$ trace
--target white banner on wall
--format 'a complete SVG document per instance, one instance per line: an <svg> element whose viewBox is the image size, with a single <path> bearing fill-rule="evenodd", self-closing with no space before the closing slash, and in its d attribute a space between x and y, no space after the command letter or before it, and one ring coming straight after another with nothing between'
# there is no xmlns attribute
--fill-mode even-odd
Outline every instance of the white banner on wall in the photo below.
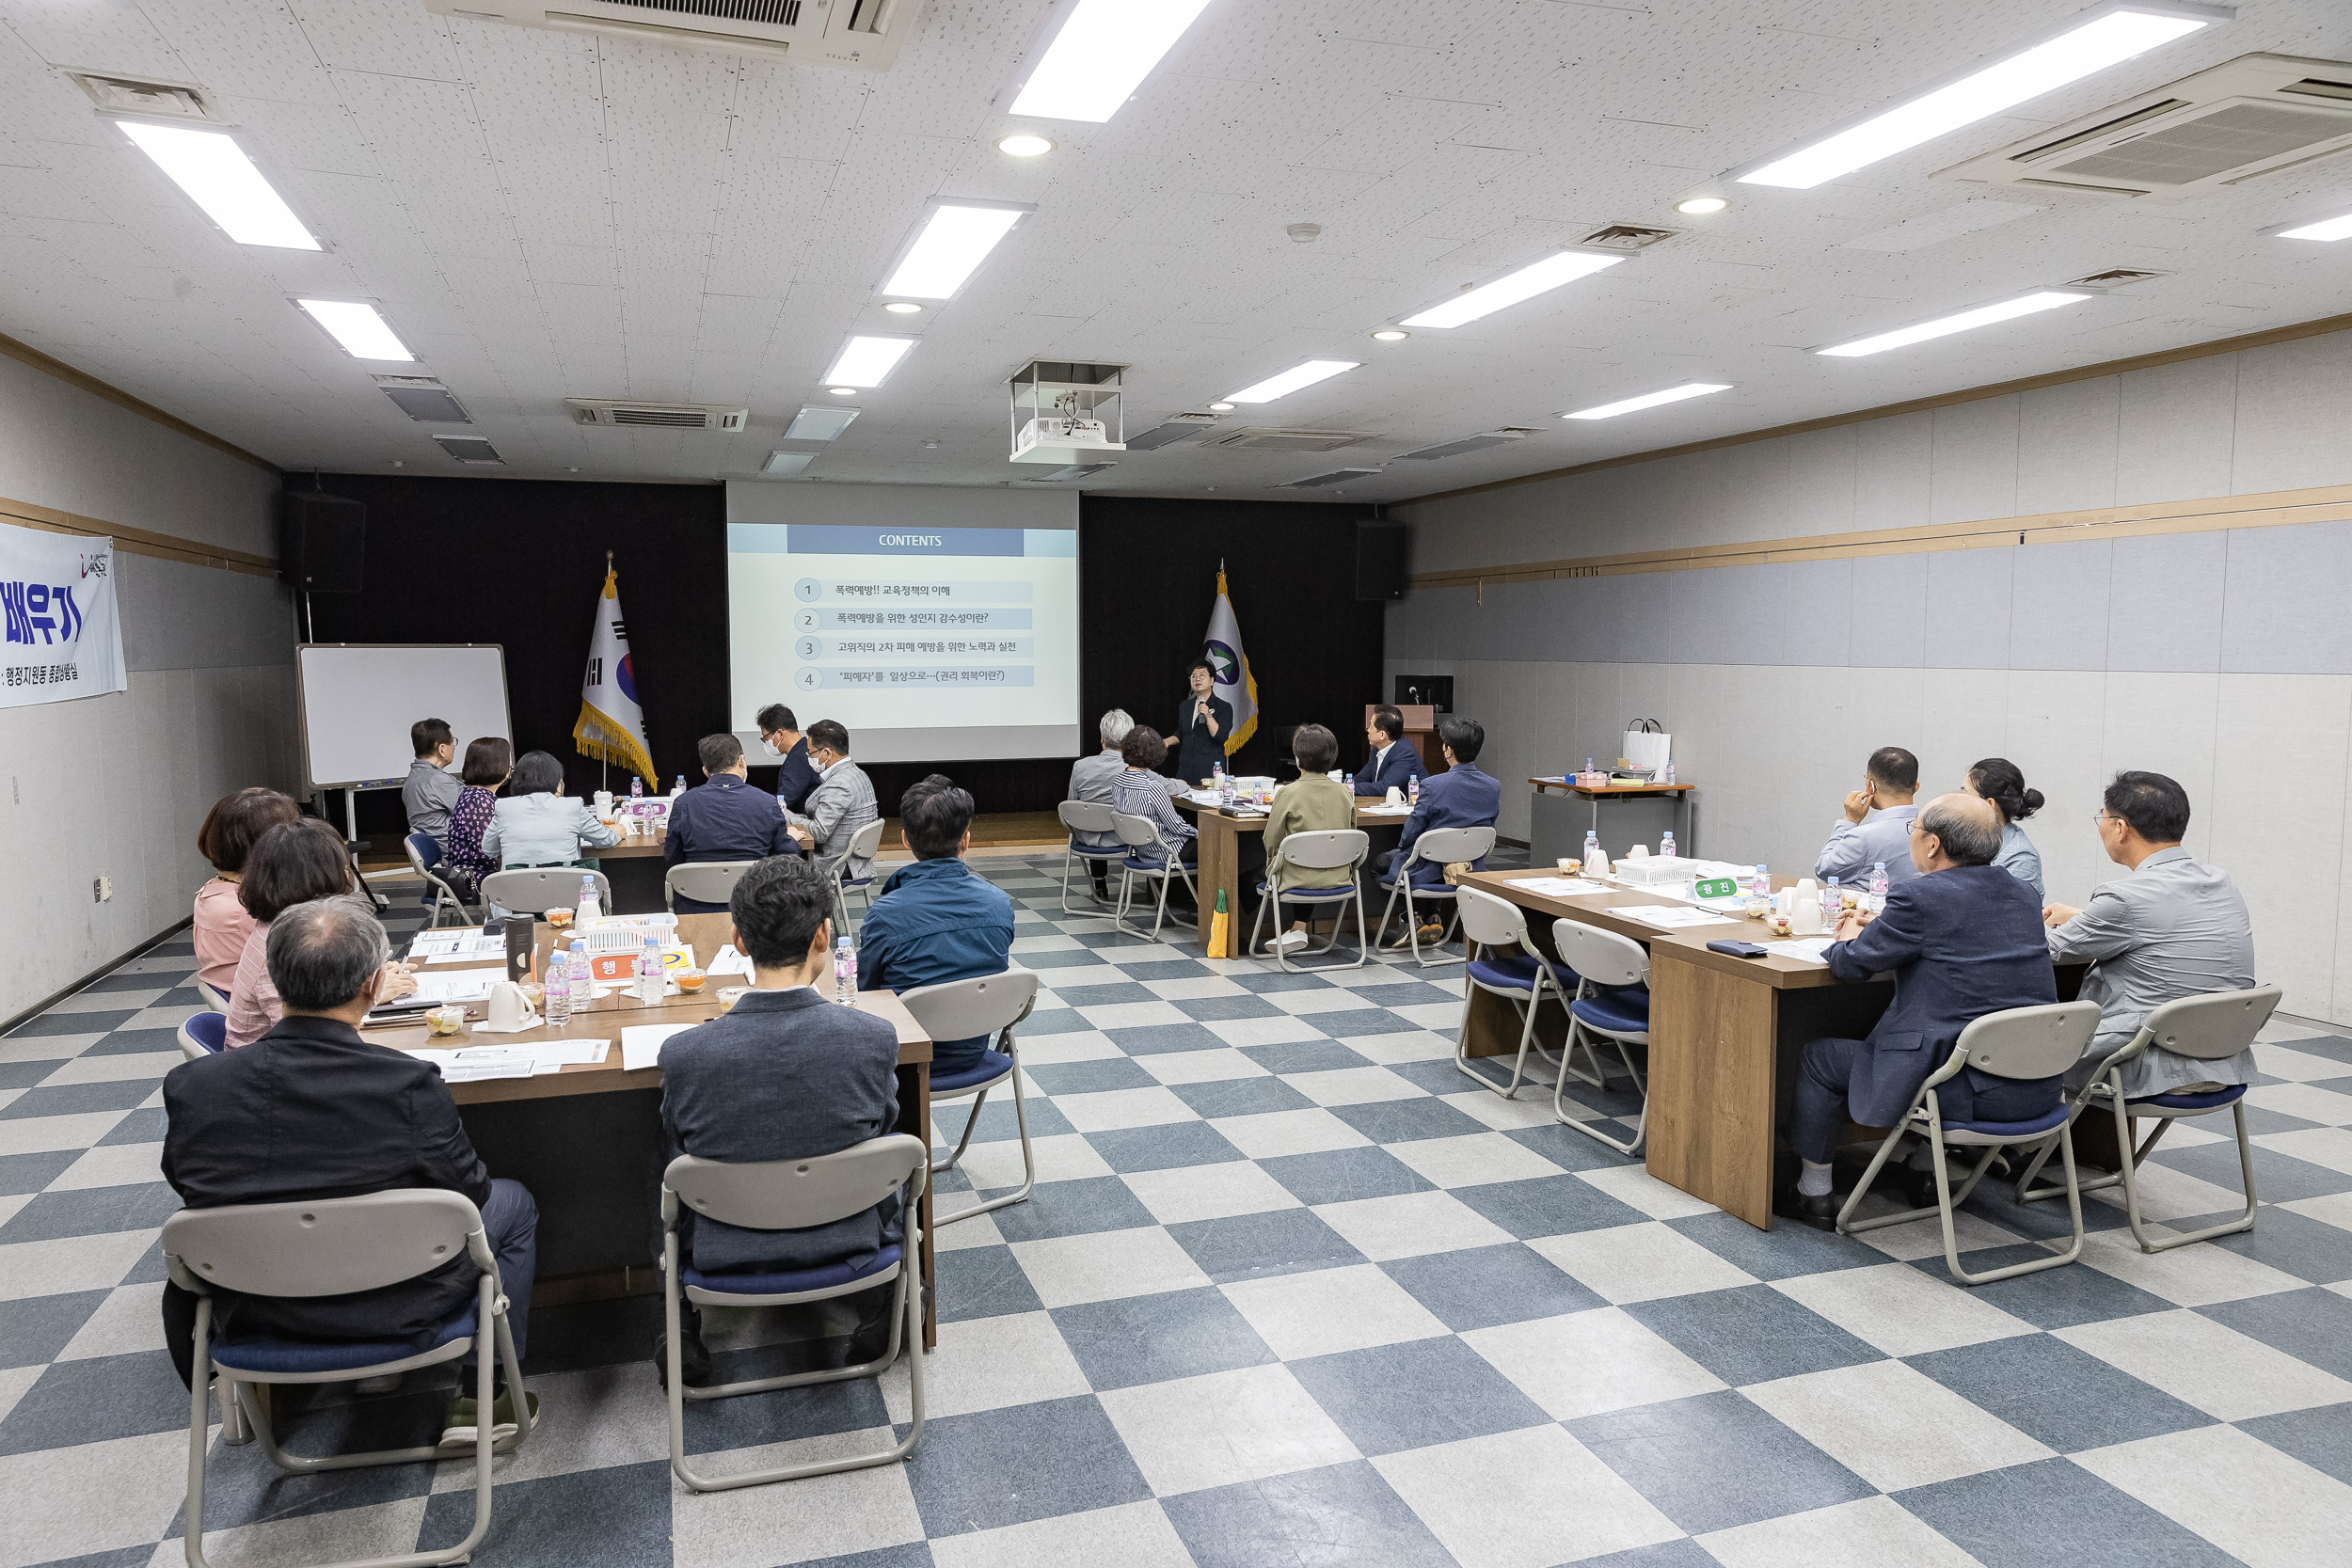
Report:
<svg viewBox="0 0 2352 1568"><path fill-rule="evenodd" d="M0 525L0 622L5 627L0 645L0 707L30 705L123 691L127 687L120 627L116 602L113 548L107 539Z"/></svg>

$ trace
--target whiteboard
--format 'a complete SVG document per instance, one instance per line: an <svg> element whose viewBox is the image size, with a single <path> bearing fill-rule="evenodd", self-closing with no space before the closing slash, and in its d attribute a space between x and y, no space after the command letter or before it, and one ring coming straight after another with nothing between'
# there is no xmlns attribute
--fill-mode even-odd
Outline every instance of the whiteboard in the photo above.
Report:
<svg viewBox="0 0 2352 1568"><path fill-rule="evenodd" d="M304 644L296 649L307 780L312 788L399 784L415 757L408 731L415 721L432 716L451 724L461 760L469 740L486 736L512 739L501 645Z"/></svg>

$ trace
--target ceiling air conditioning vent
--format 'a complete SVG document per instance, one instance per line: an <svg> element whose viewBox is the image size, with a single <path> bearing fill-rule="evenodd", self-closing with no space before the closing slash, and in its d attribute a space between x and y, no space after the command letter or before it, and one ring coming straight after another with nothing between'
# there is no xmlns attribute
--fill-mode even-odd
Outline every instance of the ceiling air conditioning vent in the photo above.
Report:
<svg viewBox="0 0 2352 1568"><path fill-rule="evenodd" d="M411 420L421 422L472 423L471 418L437 378L429 376L377 375L373 379L381 390Z"/></svg>
<svg viewBox="0 0 2352 1568"><path fill-rule="evenodd" d="M1677 235L1680 230L1645 226L1615 224L1595 230L1577 243L1581 245L1623 251L1640 250Z"/></svg>
<svg viewBox="0 0 2352 1568"><path fill-rule="evenodd" d="M1365 433L1275 427L1244 427L1200 444L1225 450L1257 450L1289 451L1325 451L1369 439Z"/></svg>
<svg viewBox="0 0 2352 1568"><path fill-rule="evenodd" d="M892 66L900 40L914 23L922 0L424 0L425 9L437 15L566 31L602 33L647 42L732 50L855 70L882 71Z"/></svg>
<svg viewBox="0 0 2352 1568"><path fill-rule="evenodd" d="M565 404L578 424L651 428L710 430L739 432L745 428L750 414L747 408L715 405L580 399L565 399Z"/></svg>
<svg viewBox="0 0 2352 1568"><path fill-rule="evenodd" d="M465 466L505 466L505 460L499 454L486 437L468 436L436 436L432 437L451 458Z"/></svg>
<svg viewBox="0 0 2352 1568"><path fill-rule="evenodd" d="M215 121L219 119L208 95L201 88L186 84L152 82L90 72L68 71L68 75L102 111L136 116Z"/></svg>
<svg viewBox="0 0 2352 1568"><path fill-rule="evenodd" d="M1399 454L1393 461L1420 461L1439 459L1518 441L1538 432L1530 427L1504 427L1498 430Z"/></svg>
<svg viewBox="0 0 2352 1568"><path fill-rule="evenodd" d="M1168 420L1138 435L1128 436L1124 444L1129 451L1149 451L1170 445L1197 435L1218 422L1218 415L1202 412L1174 414Z"/></svg>
<svg viewBox="0 0 2352 1568"><path fill-rule="evenodd" d="M1382 472L1381 467L1345 467L1275 486L1280 488L1311 489L1338 485L1353 480L1374 477Z"/></svg>
<svg viewBox="0 0 2352 1568"><path fill-rule="evenodd" d="M1116 460L1066 466L1040 477L1042 482L1062 482L1078 480L1117 465Z"/></svg>
<svg viewBox="0 0 2352 1568"><path fill-rule="evenodd" d="M2352 148L2352 66L2321 60L2252 54L2194 75L1943 171L1948 178L1991 183L2076 190L2166 201L2187 199Z"/></svg>
<svg viewBox="0 0 2352 1568"><path fill-rule="evenodd" d="M2091 274L2068 281L2067 287L2104 289L2117 289L2170 276L2170 272L2130 268L2116 268Z"/></svg>

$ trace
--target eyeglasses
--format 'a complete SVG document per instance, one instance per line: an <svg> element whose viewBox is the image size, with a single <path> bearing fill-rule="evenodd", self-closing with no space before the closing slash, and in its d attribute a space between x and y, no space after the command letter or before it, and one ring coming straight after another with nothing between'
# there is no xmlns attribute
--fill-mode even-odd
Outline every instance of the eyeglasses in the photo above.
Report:
<svg viewBox="0 0 2352 1568"><path fill-rule="evenodd" d="M2106 810L2102 808L2094 811L2090 820L2093 826L2097 827L2106 822L2118 819Z"/></svg>

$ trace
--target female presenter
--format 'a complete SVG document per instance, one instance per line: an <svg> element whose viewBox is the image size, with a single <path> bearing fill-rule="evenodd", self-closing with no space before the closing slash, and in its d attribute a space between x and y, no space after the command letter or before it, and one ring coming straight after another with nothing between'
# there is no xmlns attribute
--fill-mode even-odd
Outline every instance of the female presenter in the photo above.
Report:
<svg viewBox="0 0 2352 1568"><path fill-rule="evenodd" d="M1188 670L1189 692L1180 707L1175 734L1179 745L1177 775L1190 784L1206 784L1226 754L1225 743L1233 724L1232 705L1214 694L1214 667L1206 657L1195 658Z"/></svg>

